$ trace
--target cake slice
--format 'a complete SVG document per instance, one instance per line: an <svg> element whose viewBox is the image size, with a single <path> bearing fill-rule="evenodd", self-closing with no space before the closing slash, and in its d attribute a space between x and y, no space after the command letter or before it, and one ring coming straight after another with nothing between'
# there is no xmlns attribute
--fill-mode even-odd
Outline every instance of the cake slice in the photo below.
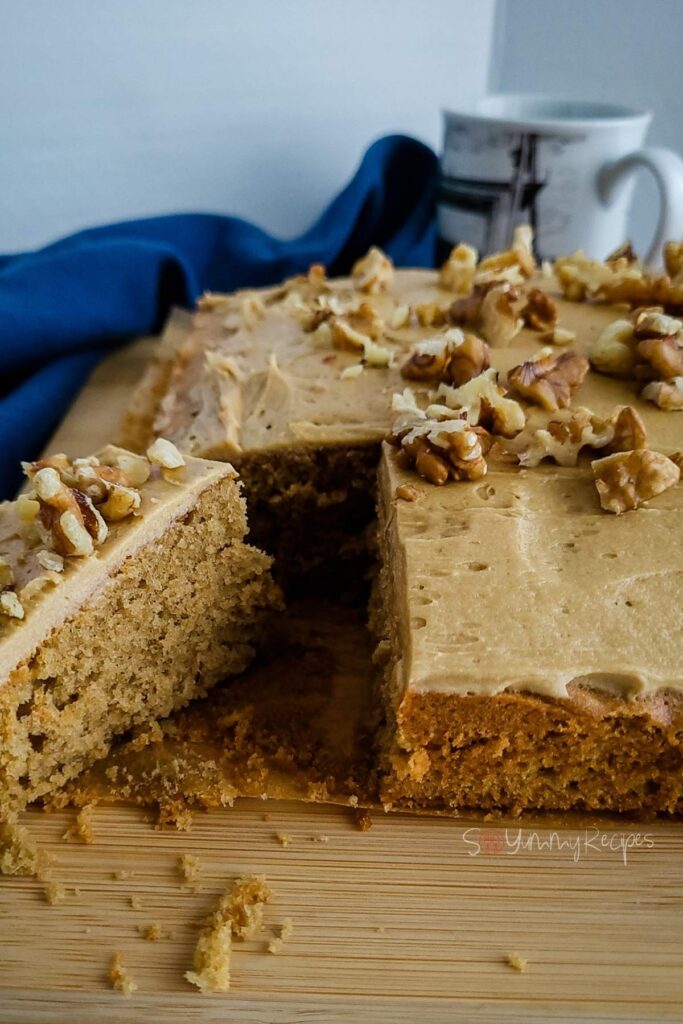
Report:
<svg viewBox="0 0 683 1024"><path fill-rule="evenodd" d="M0 815L7 817L27 803L48 794L106 753L113 738L134 727L166 715L203 693L218 680L242 671L250 663L265 614L280 600L269 573L270 557L244 543L247 516L237 474L230 465L183 457L168 441L158 440L144 457L110 446L94 457L70 461L63 455L24 465L31 490L0 508Z"/></svg>
<svg viewBox="0 0 683 1024"><path fill-rule="evenodd" d="M380 470L380 558L382 566L375 611L382 673L380 690L386 718L381 753L381 799L401 807L442 807L513 811L570 809L678 814L683 810L683 623L680 599L683 576L683 488L671 486L647 507L615 517L601 509L591 467L563 468L543 465L527 470L491 460L485 478L434 487L403 466L395 448L387 444Z"/></svg>

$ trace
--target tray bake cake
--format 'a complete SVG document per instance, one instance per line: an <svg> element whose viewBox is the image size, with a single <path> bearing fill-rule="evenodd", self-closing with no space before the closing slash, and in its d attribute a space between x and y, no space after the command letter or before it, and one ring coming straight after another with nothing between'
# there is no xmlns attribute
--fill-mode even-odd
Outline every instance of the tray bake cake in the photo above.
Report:
<svg viewBox="0 0 683 1024"><path fill-rule="evenodd" d="M218 680L242 671L252 659L255 641L268 609L279 604L279 594L270 576L270 557L243 542L246 529L245 505L236 472L229 464L183 457L171 443L160 438L141 456L111 445L92 457L70 460L62 454L24 465L29 488L14 501L0 504L0 818L8 819L25 804L54 790L106 753L114 736L169 713L202 694Z"/></svg>
<svg viewBox="0 0 683 1024"><path fill-rule="evenodd" d="M439 272L399 270L376 248L355 265L351 278L329 281L319 266L275 289L203 297L186 342L153 364L126 420L126 439L139 448L162 431L187 453L237 461L244 477L252 529L275 557L285 578L323 566L334 590L344 562L368 550L378 468L379 570L369 615L376 642L377 706L383 709L371 798L396 807L680 812L682 793L683 670L681 664L682 496L679 483L683 431L675 411L683 406L682 246L667 246L667 273L649 275L628 247L599 264L578 253L549 268L535 266L529 229L519 229L510 250L479 261L471 248L458 245Z"/></svg>

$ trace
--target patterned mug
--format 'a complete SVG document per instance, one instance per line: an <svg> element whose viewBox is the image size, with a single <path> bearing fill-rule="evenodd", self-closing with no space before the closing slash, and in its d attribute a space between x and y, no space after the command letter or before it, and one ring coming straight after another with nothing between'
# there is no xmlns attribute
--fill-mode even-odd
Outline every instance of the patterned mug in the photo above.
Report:
<svg viewBox="0 0 683 1024"><path fill-rule="evenodd" d="M516 224L528 222L535 228L537 254L545 260L583 248L589 256L602 260L626 240L628 211L635 182L633 171L643 166L653 173L659 189L662 210L647 262L658 263L663 241L683 238L683 159L664 148L642 148L652 117L651 113L612 104L528 95L499 94L487 96L460 110L444 111L445 129L438 198L439 237L450 245L466 240L484 254L508 247Z"/></svg>

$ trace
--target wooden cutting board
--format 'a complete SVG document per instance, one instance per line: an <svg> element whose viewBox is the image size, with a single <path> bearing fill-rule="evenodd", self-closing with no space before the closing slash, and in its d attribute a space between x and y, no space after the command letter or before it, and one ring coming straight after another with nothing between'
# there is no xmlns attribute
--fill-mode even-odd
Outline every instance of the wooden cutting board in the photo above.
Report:
<svg viewBox="0 0 683 1024"><path fill-rule="evenodd" d="M27 813L27 823L54 859L53 878L67 887L64 902L49 907L40 881L0 878L0 1024L51 1022L232 1022L389 1021L408 1024L448 1021L628 1021L683 1020L683 824L583 824L565 828L375 814L371 830L360 833L348 808L243 800L232 809L196 816L191 832L157 831L140 809L98 806L93 813L94 843L66 842L62 837L74 815ZM233 950L233 990L222 996L201 996L182 977L190 965L198 924L231 880L243 873L264 873L273 891L262 936ZM93 375L50 447L76 454L95 448L115 434L121 411L154 343L148 338L107 360ZM106 976L112 956L118 949L140 989L130 999L110 990ZM204 878L200 892L182 885L176 862L183 852L199 856ZM287 916L295 929L278 956L267 952L267 944ZM137 930L158 923L162 938L150 943ZM506 960L513 953L527 960L526 972L515 971ZM292 842L283 847L275 833L288 833Z"/></svg>

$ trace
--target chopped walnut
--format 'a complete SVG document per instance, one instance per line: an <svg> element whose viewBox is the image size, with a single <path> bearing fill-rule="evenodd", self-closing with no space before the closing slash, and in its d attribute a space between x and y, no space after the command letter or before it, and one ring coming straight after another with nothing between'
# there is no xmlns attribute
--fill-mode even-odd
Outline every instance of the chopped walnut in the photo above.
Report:
<svg viewBox="0 0 683 1024"><path fill-rule="evenodd" d="M664 410L674 411L683 410L683 376L677 376L667 381L654 381L647 384L641 392L641 397L652 402L660 408Z"/></svg>
<svg viewBox="0 0 683 1024"><path fill-rule="evenodd" d="M647 449L641 449L633 451L621 452L596 460L591 463L602 509L617 514L636 509L645 502L678 483L680 476L680 470L677 464L661 453Z"/></svg>
<svg viewBox="0 0 683 1024"><path fill-rule="evenodd" d="M508 284L501 284L490 288L483 297L480 310L481 331L487 342L493 347L503 347L509 345L512 340L519 332L523 325L523 321L519 314L524 304L520 291Z"/></svg>
<svg viewBox="0 0 683 1024"><path fill-rule="evenodd" d="M454 410L467 417L468 422L473 426L480 425L503 437L512 437L521 431L525 424L525 413L517 401L505 397L504 389L499 385L497 371L489 369L457 388L441 383L436 393L436 399L443 402L446 409ZM428 415L432 409L440 413L441 407L436 404L427 408Z"/></svg>
<svg viewBox="0 0 683 1024"><path fill-rule="evenodd" d="M146 453L150 463L159 465L163 469L172 470L178 469L186 465L185 460L176 446L171 442L163 438L157 438L148 449Z"/></svg>
<svg viewBox="0 0 683 1024"><path fill-rule="evenodd" d="M573 395L582 384L589 367L588 361L578 353L571 351L557 356L550 354L523 363L510 370L508 374L508 383L511 389L522 397L539 405L543 408L552 411L567 407L570 403Z"/></svg>
<svg viewBox="0 0 683 1024"><path fill-rule="evenodd" d="M667 274L672 280L673 285L683 283L683 242L670 241L664 244L664 262Z"/></svg>
<svg viewBox="0 0 683 1024"><path fill-rule="evenodd" d="M446 322L447 316L447 310L442 309L437 303L431 302L418 305L415 309L415 314L420 325L424 327L441 326Z"/></svg>
<svg viewBox="0 0 683 1024"><path fill-rule="evenodd" d="M473 480L485 475L487 469L484 454L486 438L481 436L481 432L460 415L444 407L430 407L425 411L418 406L411 390L406 388L403 394L393 395L392 408L398 415L394 421L391 434L386 438L393 444L400 447L404 456L423 478L436 485L443 485L448 479L461 480Z"/></svg>
<svg viewBox="0 0 683 1024"><path fill-rule="evenodd" d="M110 489L107 497L99 507L100 512L107 522L118 522L139 510L141 503L141 495L136 489L124 486L113 484Z"/></svg>
<svg viewBox="0 0 683 1024"><path fill-rule="evenodd" d="M553 298L538 288L534 288L529 291L525 305L522 311L522 317L526 326L538 331L547 332L554 330L557 323L558 315L557 306Z"/></svg>
<svg viewBox="0 0 683 1024"><path fill-rule="evenodd" d="M576 340L576 336L574 332L568 329L556 325L554 328L541 334L539 339L543 345L553 345L559 347L565 346L572 343Z"/></svg>
<svg viewBox="0 0 683 1024"><path fill-rule="evenodd" d="M523 432L506 445L505 451L515 453L521 465L535 468L544 458L550 458L559 465L569 467L577 465L580 452L585 448L608 452L629 450L646 446L647 441L645 428L636 410L629 406L616 408L612 416L607 420L601 418L585 407L567 408L558 411L545 427Z"/></svg>
<svg viewBox="0 0 683 1024"><path fill-rule="evenodd" d="M410 484L402 484L396 487L395 494L396 498L409 502L414 502L420 497L420 492L417 488Z"/></svg>
<svg viewBox="0 0 683 1024"><path fill-rule="evenodd" d="M638 311L634 318L634 324L633 333L637 340L650 339L662 339L676 336L680 334L683 327L681 320L667 315L660 309L654 308L646 308Z"/></svg>
<svg viewBox="0 0 683 1024"><path fill-rule="evenodd" d="M634 326L629 320L619 319L609 324L602 332L596 341L590 353L590 362L596 370L609 375L620 376L628 376L634 371L636 360Z"/></svg>
<svg viewBox="0 0 683 1024"><path fill-rule="evenodd" d="M356 262L352 269L352 278L357 289L368 294L373 294L390 289L393 283L394 273L393 262L378 248L373 246L364 257Z"/></svg>
<svg viewBox="0 0 683 1024"><path fill-rule="evenodd" d="M410 306L405 304L395 306L389 322L390 329L398 330L405 326L409 323L411 312Z"/></svg>
<svg viewBox="0 0 683 1024"><path fill-rule="evenodd" d="M468 326L474 328L479 326L481 315L481 310L484 298L488 292L494 285L491 283L475 285L471 293L466 297L454 301L448 309L448 319L451 324L458 326Z"/></svg>
<svg viewBox="0 0 683 1024"><path fill-rule="evenodd" d="M363 373L364 369L363 362L358 362L360 363L353 364L343 369L339 374L341 380L355 379Z"/></svg>
<svg viewBox="0 0 683 1024"><path fill-rule="evenodd" d="M51 534L53 548L58 554L79 557L91 555L95 546L102 545L108 534L106 523L89 497L81 491L66 486L56 469L47 466L37 471L32 480L40 508L39 516L43 525Z"/></svg>
<svg viewBox="0 0 683 1024"><path fill-rule="evenodd" d="M460 329L452 328L442 334L417 343L408 359L402 367L401 372L404 378L415 380L442 381L458 386L465 383L481 373L490 366L490 351L488 345L480 338L473 334L464 334Z"/></svg>
<svg viewBox="0 0 683 1024"><path fill-rule="evenodd" d="M533 254L533 233L530 225L520 225L515 229L511 248L502 252L496 253L481 260L476 268L475 283L480 283L490 281L506 281L512 284L522 284L525 278L532 276L536 267L536 263Z"/></svg>
<svg viewBox="0 0 683 1024"><path fill-rule="evenodd" d="M40 566L50 572L63 572L64 568L64 560L62 556L55 552L47 550L41 550L36 553L36 560Z"/></svg>
<svg viewBox="0 0 683 1024"><path fill-rule="evenodd" d="M363 353L363 360L367 365L377 367L386 367L390 365L393 355L392 350L375 342L370 334L358 329L351 321L351 317L337 317L332 321L331 332L332 342L335 347Z"/></svg>
<svg viewBox="0 0 683 1024"><path fill-rule="evenodd" d="M638 341L636 348L638 356L646 363L656 377L666 380L683 374L683 330L677 334L661 337L651 337Z"/></svg>
<svg viewBox="0 0 683 1024"><path fill-rule="evenodd" d="M458 296L464 297L470 294L473 288L478 255L476 250L467 244L461 243L453 248L448 258L440 269L438 281L440 287L453 292Z"/></svg>
<svg viewBox="0 0 683 1024"><path fill-rule="evenodd" d="M24 609L16 593L12 590L5 590L0 593L0 615L20 620L24 619L25 614Z"/></svg>

